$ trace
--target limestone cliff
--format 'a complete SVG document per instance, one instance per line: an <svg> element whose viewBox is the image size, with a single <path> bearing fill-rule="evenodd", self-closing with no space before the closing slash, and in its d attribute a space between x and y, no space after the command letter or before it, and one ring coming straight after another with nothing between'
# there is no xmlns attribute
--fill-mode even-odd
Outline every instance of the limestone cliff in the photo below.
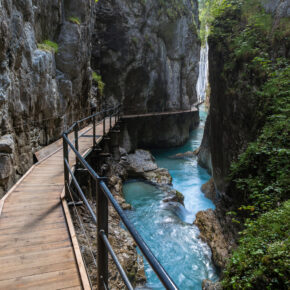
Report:
<svg viewBox="0 0 290 290"><path fill-rule="evenodd" d="M195 86L197 81L200 44L197 31L199 26L197 2L185 0L181 1L157 1L153 0L145 1L120 0L116 1L104 1L96 8L96 31L92 57L92 65L102 76L106 84L104 104L119 102L124 103L124 114L136 114L152 112L173 111L188 109L197 101ZM198 113L181 116L173 116L165 118L157 118L134 120L127 120L123 128L122 145L129 153L137 148L164 147L181 145L187 139L194 123L198 123Z"/></svg>
<svg viewBox="0 0 290 290"><path fill-rule="evenodd" d="M79 0L71 1L64 0L42 1L27 0L23 1L13 0L0 0L0 134L1 138L0 155L0 197L33 163L33 152L58 138L65 127L88 111L89 104L88 100L91 83L90 56L91 52L90 48L92 28L92 16L94 1Z"/></svg>
<svg viewBox="0 0 290 290"><path fill-rule="evenodd" d="M106 85L105 92L107 102L120 101L124 103L124 112L129 114L151 112L172 111L180 109L189 109L197 100L195 86L197 81L200 44L197 31L199 27L197 1L184 0L180 1L172 0L168 1L154 0L145 1L123 0L108 0L100 3L96 8L96 32L94 36L93 65L101 74Z"/></svg>

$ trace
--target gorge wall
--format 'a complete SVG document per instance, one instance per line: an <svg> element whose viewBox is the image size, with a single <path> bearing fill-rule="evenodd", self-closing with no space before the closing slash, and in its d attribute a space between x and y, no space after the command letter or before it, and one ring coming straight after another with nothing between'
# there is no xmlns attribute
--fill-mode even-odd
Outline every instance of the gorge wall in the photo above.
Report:
<svg viewBox="0 0 290 290"><path fill-rule="evenodd" d="M103 1L97 6L93 52L92 57L92 66L102 77L105 84L105 100L101 103L106 104L121 102L124 106L124 114L139 114L151 112L186 110L190 109L197 100L195 88L198 76L200 45L198 34L199 24L197 2L188 0L178 1L173 0L169 1L154 0L144 1L119 0L117 1ZM194 114L188 114L183 117L175 116L168 118L158 118L128 121L123 131L122 146L129 150L133 150L138 146L153 147L157 145L166 147L180 145L188 138L189 132L198 117Z"/></svg>
<svg viewBox="0 0 290 290"><path fill-rule="evenodd" d="M227 177L229 173L231 163L247 148L248 143L256 139L261 128L265 122L265 117L261 111L261 101L256 94L266 80L266 75L253 67L253 60L257 57L265 56L273 61L278 58L289 57L289 42L283 40L281 35L284 28L286 34L285 17L290 17L290 1L279 0L281 1L261 1L266 13L264 27L256 27L260 34L256 39L248 32L250 39L246 39L247 35L243 31L247 26L251 26L242 14L241 8L225 11L221 18L216 21L209 39L209 78L211 90L210 108L203 141L201 148L200 161L212 171L216 188L221 197L229 194ZM230 31L234 26L235 32ZM237 33L241 33L239 39ZM266 24L267 20L271 22Z"/></svg>
<svg viewBox="0 0 290 290"><path fill-rule="evenodd" d="M94 36L92 62L93 67L99 70L106 85L105 92L107 102L118 101L124 103L124 114L130 114L152 112L171 111L181 109L189 109L191 105L197 101L195 89L198 75L198 67L200 48L200 43L198 39L198 31L199 26L197 2L188 0L178 1L173 0L169 1L144 1L118 0L116 1L102 1L96 8L96 32Z"/></svg>
<svg viewBox="0 0 290 290"><path fill-rule="evenodd" d="M0 4L0 118L0 178L0 196L33 164L33 152L59 138L64 128L82 115L86 115L89 107L89 95L91 83L90 57L91 53L90 49L93 17L92 16L94 1L79 0L73 1L34 1L2 0ZM77 18L80 23L72 23L71 17ZM53 41L45 45L45 40Z"/></svg>
<svg viewBox="0 0 290 290"><path fill-rule="evenodd" d="M287 253L280 251L282 245L287 244L287 223L280 219L278 231L274 225L281 216L289 214L289 173L289 77L290 73L289 62L290 0L273 1L267 0L238 1L232 0L222 6L219 1L208 2L218 4L212 7L215 16L211 23L209 39L209 78L211 90L210 108L199 156L200 163L212 170L214 185L211 190L216 190L216 210L202 212L197 215L197 224L201 225L202 236L208 241L214 253L221 257L220 266L227 269L223 272L222 285L227 289L262 289L268 287L275 289L282 289L286 287L283 277L287 271L287 264L283 262L274 270L274 260L285 261ZM234 250L232 257L221 252L221 241L227 244L226 249ZM211 226L217 223L218 232ZM267 263L262 262L266 256ZM205 190L210 187L205 184Z"/></svg>

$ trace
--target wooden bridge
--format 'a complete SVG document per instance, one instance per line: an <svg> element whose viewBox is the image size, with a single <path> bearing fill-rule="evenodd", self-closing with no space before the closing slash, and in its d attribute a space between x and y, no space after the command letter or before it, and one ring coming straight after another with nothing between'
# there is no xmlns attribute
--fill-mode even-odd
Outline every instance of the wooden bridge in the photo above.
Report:
<svg viewBox="0 0 290 290"><path fill-rule="evenodd" d="M37 153L37 157L41 159L38 163L34 165L2 199L0 205L0 289L90 289L89 283L76 238L72 222L66 201L63 197L64 175L62 141L58 141ZM82 137L93 132L92 126L88 126L79 132L79 152L84 156L92 146L92 138ZM96 126L96 135L102 135L104 125L100 124ZM106 119L106 133L109 129L109 119ZM70 165L74 166L74 159L70 157ZM70 140L75 139L71 133ZM113 118L112 127L116 123ZM99 136L97 143L103 138Z"/></svg>
<svg viewBox="0 0 290 290"><path fill-rule="evenodd" d="M176 115L187 114L193 112L197 112L198 110L198 106L199 106L205 102L203 101L199 102L198 102L192 105L190 109L184 110L169 111L163 112L155 112L140 114L132 114L124 115L123 114L122 119L129 119L142 118L160 116L167 116Z"/></svg>
<svg viewBox="0 0 290 290"><path fill-rule="evenodd" d="M104 118L100 123L96 124L94 115L93 124L64 136L65 144L61 139L36 153L38 161L9 191L0 201L0 289L91 289L90 283L82 257L65 196L64 177L65 175L66 185L73 170L64 169L66 164L72 169L75 165L76 157L68 154L68 146L70 141L71 150L75 153L91 175L102 187L102 192L97 192L98 216L93 219L97 221L98 235L98 289L106 289L108 280L107 257L109 251L127 287L133 289L126 275L112 249L107 238L108 218L107 202L110 201L112 205L154 271L167 289L177 289L175 284L154 256L146 244L136 231L113 197L103 181L81 158L89 153L93 145L97 145L116 123L118 120L117 116ZM159 115L167 114L186 113L180 112L159 113ZM124 119L134 117L125 115ZM72 147L76 139L76 148ZM89 121L90 117L81 120ZM73 125L78 127L78 121ZM137 118L141 115L133 115Z"/></svg>

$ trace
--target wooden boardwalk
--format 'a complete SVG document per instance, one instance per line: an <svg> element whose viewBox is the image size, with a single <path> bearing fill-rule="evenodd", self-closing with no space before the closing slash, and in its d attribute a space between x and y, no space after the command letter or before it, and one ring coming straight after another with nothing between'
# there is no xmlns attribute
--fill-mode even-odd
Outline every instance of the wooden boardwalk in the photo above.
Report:
<svg viewBox="0 0 290 290"><path fill-rule="evenodd" d="M38 158L47 157L32 167L24 177L8 192L0 202L0 289L90 289L89 283L81 257L66 202L61 196L64 186L62 141L58 141L38 153ZM93 139L88 137L80 137L79 142L79 151L83 155L91 148ZM87 133L92 135L92 127L87 127L80 131L79 135ZM102 123L96 126L96 135L102 135ZM70 165L74 164L75 156L70 153ZM109 123L107 119L106 124L106 131L109 131Z"/></svg>
<svg viewBox="0 0 290 290"><path fill-rule="evenodd" d="M125 119L144 118L148 117L167 116L175 115L186 114L194 112L197 112L198 110L197 106L200 104L195 104L197 105L193 105L191 109L185 110L172 111L162 112L156 112L140 114L124 115L120 118Z"/></svg>

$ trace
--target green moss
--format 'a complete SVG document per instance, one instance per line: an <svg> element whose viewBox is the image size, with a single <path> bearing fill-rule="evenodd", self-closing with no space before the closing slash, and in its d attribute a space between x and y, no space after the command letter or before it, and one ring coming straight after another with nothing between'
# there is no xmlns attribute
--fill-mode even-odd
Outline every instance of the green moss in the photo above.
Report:
<svg viewBox="0 0 290 290"><path fill-rule="evenodd" d="M80 19L77 17L71 17L70 16L69 21L75 24L80 25Z"/></svg>
<svg viewBox="0 0 290 290"><path fill-rule="evenodd" d="M57 53L59 48L57 43L54 42L49 40L46 40L41 43L38 43L38 49L39 49L55 53Z"/></svg>
<svg viewBox="0 0 290 290"><path fill-rule="evenodd" d="M102 80L102 79L101 75L99 75L95 72L93 70L92 75L92 77L93 81L97 83L98 91L101 97L102 96L103 96L105 85L105 84Z"/></svg>
<svg viewBox="0 0 290 290"><path fill-rule="evenodd" d="M184 195L180 192L176 190L176 195L179 201L179 202L183 202L184 200Z"/></svg>

